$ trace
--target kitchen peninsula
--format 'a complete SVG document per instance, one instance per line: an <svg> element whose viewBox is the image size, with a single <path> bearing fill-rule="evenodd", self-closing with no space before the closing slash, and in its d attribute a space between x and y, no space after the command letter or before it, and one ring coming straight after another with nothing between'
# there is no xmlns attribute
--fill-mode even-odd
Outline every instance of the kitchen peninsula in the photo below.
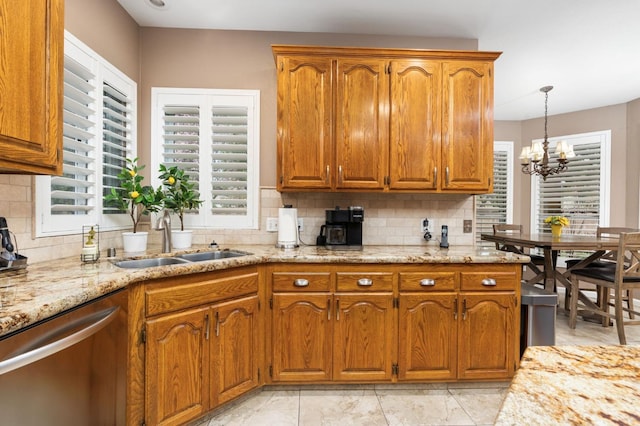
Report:
<svg viewBox="0 0 640 426"><path fill-rule="evenodd" d="M412 382L510 379L518 368L521 264L527 262L529 257L466 246L442 250L435 246L365 246L363 251L337 252L314 246L283 250L270 246L233 246L249 255L225 259L137 269L124 269L103 258L96 264L81 264L77 257L29 265L27 273L0 277L3 304L0 310L0 337L120 288L128 288L129 359L127 423L182 423L199 417L220 405L264 384ZM183 396L176 405L175 389ZM146 257L174 255L147 253Z"/></svg>

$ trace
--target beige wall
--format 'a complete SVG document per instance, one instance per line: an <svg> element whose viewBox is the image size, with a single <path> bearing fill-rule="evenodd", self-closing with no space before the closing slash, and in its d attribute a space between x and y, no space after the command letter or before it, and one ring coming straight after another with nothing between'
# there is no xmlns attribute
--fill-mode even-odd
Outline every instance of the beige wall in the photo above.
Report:
<svg viewBox="0 0 640 426"><path fill-rule="evenodd" d="M640 228L640 98L627 104L627 128L626 167L626 195L627 199L626 208L626 222L627 226Z"/></svg>
<svg viewBox="0 0 640 426"><path fill-rule="evenodd" d="M617 207L610 210L610 226L636 226L638 219L637 205L638 205L637 183L639 171L637 166L626 169L631 164L635 162L628 157L635 158L636 165L638 156L633 143L629 147L627 129L629 121L627 114L627 103L613 106L551 116L548 120L548 137L552 137L606 130L611 130L611 205ZM510 140L515 142L514 147L515 164L514 205L518 211L514 211L514 222L522 223L527 228L529 227L531 206L530 199L530 178L520 172L517 159L522 146L530 144L532 140L544 137L544 118L539 118L518 122L495 122L495 140ZM640 105L636 105L636 115L640 113ZM636 180L636 184L630 186L628 181ZM637 124L640 117L635 118Z"/></svg>

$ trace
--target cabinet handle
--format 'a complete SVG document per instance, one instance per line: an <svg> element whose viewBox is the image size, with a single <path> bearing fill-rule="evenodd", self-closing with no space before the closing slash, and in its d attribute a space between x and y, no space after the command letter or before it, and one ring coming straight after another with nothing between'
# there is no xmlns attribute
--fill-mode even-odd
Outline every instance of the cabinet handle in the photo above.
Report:
<svg viewBox="0 0 640 426"><path fill-rule="evenodd" d="M435 188L437 187L438 171L437 167L434 167L434 171L433 173L434 179L434 183L433 187Z"/></svg>
<svg viewBox="0 0 640 426"><path fill-rule="evenodd" d="M449 169L448 165L445 169L445 185L448 186L449 186Z"/></svg>
<svg viewBox="0 0 640 426"><path fill-rule="evenodd" d="M330 178L330 167L328 164L326 167L326 182L329 182Z"/></svg>
<svg viewBox="0 0 640 426"><path fill-rule="evenodd" d="M216 318L215 334L217 338L219 336L220 326L219 316L219 312L216 312L215 316Z"/></svg>
<svg viewBox="0 0 640 426"><path fill-rule="evenodd" d="M360 286L372 286L373 282L372 279L368 278L360 278L362 279L358 279L357 284Z"/></svg>
<svg viewBox="0 0 640 426"><path fill-rule="evenodd" d="M328 320L332 319L331 318L331 308L330 299L327 300L327 304Z"/></svg>
<svg viewBox="0 0 640 426"><path fill-rule="evenodd" d="M295 279L293 283L295 287L306 287L309 285L309 281L307 279L301 278L297 278L299 279Z"/></svg>
<svg viewBox="0 0 640 426"><path fill-rule="evenodd" d="M495 279L491 278L486 278L482 280L481 283L484 286L496 286L497 284Z"/></svg>
<svg viewBox="0 0 640 426"><path fill-rule="evenodd" d="M205 319L205 340L209 340L210 326L210 321L209 314L206 314Z"/></svg>
<svg viewBox="0 0 640 426"><path fill-rule="evenodd" d="M339 181L342 185L343 181L343 172L342 167L340 164L338 168L339 176Z"/></svg>
<svg viewBox="0 0 640 426"><path fill-rule="evenodd" d="M423 286L435 286L435 280L433 279L426 278L420 280L420 285Z"/></svg>
<svg viewBox="0 0 640 426"><path fill-rule="evenodd" d="M467 309L466 304L466 299L463 299L462 316L463 320L466 320Z"/></svg>
<svg viewBox="0 0 640 426"><path fill-rule="evenodd" d="M456 297L454 300L454 320L457 320L458 318L458 300Z"/></svg>
<svg viewBox="0 0 640 426"><path fill-rule="evenodd" d="M340 310L339 303L339 299L337 299L336 302L336 321L339 321L340 317Z"/></svg>

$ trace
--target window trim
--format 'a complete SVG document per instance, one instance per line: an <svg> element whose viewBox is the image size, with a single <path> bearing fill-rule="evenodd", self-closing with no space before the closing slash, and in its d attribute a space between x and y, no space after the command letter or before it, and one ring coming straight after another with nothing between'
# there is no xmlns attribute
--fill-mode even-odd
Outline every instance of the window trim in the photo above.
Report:
<svg viewBox="0 0 640 426"><path fill-rule="evenodd" d="M68 215L60 216L51 214L51 176L36 176L35 183L35 237L47 237L82 234L82 225L99 225L102 231L126 229L131 227L130 218L125 214L102 214L103 203L102 192L103 181L102 176L103 152L102 148L103 134L102 130L103 90L103 85L106 81L126 93L131 102L130 113L130 132L131 145L128 149L130 157L135 157L137 149L137 124L138 92L137 83L76 37L65 29L64 36L64 54L92 71L95 77L95 101L94 124L92 140L95 167L94 172L95 186L94 184L93 210L90 215Z"/></svg>
<svg viewBox="0 0 640 426"><path fill-rule="evenodd" d="M253 118L247 128L248 157L247 162L249 166L247 172L247 214L242 216L234 216L214 215L211 211L211 196L201 195L204 202L198 215L185 215L185 228L196 229L244 229L255 230L259 229L260 191L260 91L252 89L221 89L199 88L151 87L151 94L151 159L151 170L157 171L160 165L161 147L159 142L163 140L162 123L162 107L166 102L160 100L163 96L188 99L193 98L191 102L210 107L215 105L214 97L234 97L238 99L250 99L251 109L250 114ZM211 175L211 164L201 164L200 171L206 175ZM152 180L154 187L162 184L155 173ZM209 113L201 110L201 117L210 117ZM204 139L209 134L205 132ZM195 100L202 97L200 102ZM207 183L204 190L209 188ZM202 195L207 192L201 190Z"/></svg>

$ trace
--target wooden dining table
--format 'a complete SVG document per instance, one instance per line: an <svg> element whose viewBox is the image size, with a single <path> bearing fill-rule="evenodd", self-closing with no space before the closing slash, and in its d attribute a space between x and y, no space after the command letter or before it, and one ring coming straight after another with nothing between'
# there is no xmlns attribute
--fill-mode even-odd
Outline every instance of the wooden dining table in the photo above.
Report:
<svg viewBox="0 0 640 426"><path fill-rule="evenodd" d="M569 289L571 284L569 279L571 270L581 268L603 256L607 252L618 248L618 237L587 235L577 235L565 233L558 237L553 236L549 233L517 234L499 233L501 234L481 234L481 240L498 243L509 250L521 254L525 254L519 248L537 248L542 249L544 256L544 271L527 282L532 283L537 283L544 277L544 289L555 292L555 286L557 281ZM591 252L591 254L563 272L557 270L557 258L560 250L574 250Z"/></svg>

